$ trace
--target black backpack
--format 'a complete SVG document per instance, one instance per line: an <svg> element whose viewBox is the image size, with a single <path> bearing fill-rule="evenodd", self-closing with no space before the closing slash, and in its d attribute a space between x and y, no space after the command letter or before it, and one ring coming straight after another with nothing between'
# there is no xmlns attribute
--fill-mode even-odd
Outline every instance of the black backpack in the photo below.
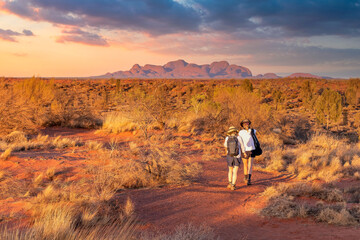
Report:
<svg viewBox="0 0 360 240"><path fill-rule="evenodd" d="M255 156L260 156L262 154L262 150L259 142L255 134L254 129L251 129L251 135L254 141L255 148L256 149L252 151Z"/></svg>
<svg viewBox="0 0 360 240"><path fill-rule="evenodd" d="M227 147L228 155L233 156L233 157L239 155L240 151L239 147L239 143L237 137L235 136L228 136L227 145Z"/></svg>

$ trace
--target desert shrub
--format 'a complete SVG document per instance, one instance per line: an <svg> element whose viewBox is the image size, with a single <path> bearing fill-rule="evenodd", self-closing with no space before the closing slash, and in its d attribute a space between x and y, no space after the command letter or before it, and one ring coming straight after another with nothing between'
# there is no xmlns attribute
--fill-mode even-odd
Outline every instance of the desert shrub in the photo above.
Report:
<svg viewBox="0 0 360 240"><path fill-rule="evenodd" d="M332 182L337 180L345 175L353 176L358 168L357 161L360 155L360 150L357 145L348 143L344 140L324 134L314 134L309 141L303 144L299 144L296 148L285 150L277 150L270 154L270 158L267 161L265 170L274 170L279 171L286 170L291 173L296 174L299 179L305 179L310 180L319 179L328 182Z"/></svg>
<svg viewBox="0 0 360 240"><path fill-rule="evenodd" d="M183 224L179 226L175 229L174 233L168 234L157 234L143 233L140 238L142 240L175 240L207 240L220 239L214 234L213 230L209 227L204 225L198 226L193 226L195 225L189 223L185 225Z"/></svg>
<svg viewBox="0 0 360 240"><path fill-rule="evenodd" d="M348 209L344 201L345 199L343 192L331 186L317 184L301 183L291 183L289 184L283 183L276 186L272 186L266 189L262 194L262 196L266 197L268 201L266 206L260 211L260 214L266 216L282 218L305 217L310 217L317 221L326 222L330 224L342 225L346 226L359 224L360 220L360 216L356 208ZM322 200L329 202L334 202L337 204L325 204L323 201L313 205L296 200L300 197L307 197Z"/></svg>
<svg viewBox="0 0 360 240"><path fill-rule="evenodd" d="M284 103L285 99L285 97L282 91L280 90L274 90L272 93L273 100L275 105L275 109L277 110L282 109L283 105L282 104Z"/></svg>
<svg viewBox="0 0 360 240"><path fill-rule="evenodd" d="M34 149L48 149L57 148L64 149L62 148L81 146L85 144L78 139L64 138L60 136L53 139L49 139L48 135L44 135L38 134L36 137L28 139L25 137L24 133L20 132L13 132L5 137L6 139L9 135L12 140L8 141L8 143L0 141L0 150L6 151L4 150L10 149L14 152L23 151Z"/></svg>
<svg viewBox="0 0 360 240"><path fill-rule="evenodd" d="M343 194L339 189L320 184L313 184L301 182L299 183L282 183L276 186L272 186L267 188L261 195L270 199L276 197L280 196L301 197L299 196L311 197L330 202L343 202L345 198L344 198Z"/></svg>
<svg viewBox="0 0 360 240"><path fill-rule="evenodd" d="M314 106L316 100L315 87L315 83L311 81L307 80L302 83L302 84L300 92L300 96L302 100L303 104L306 109L312 110Z"/></svg>
<svg viewBox="0 0 360 240"><path fill-rule="evenodd" d="M342 116L342 99L340 94L334 91L329 89L325 89L319 97L318 97L315 105L316 115L317 120L322 124L326 124L326 128L328 129L331 122L335 122L335 123L339 121L341 116Z"/></svg>
<svg viewBox="0 0 360 240"><path fill-rule="evenodd" d="M318 216L316 216L316 220L317 220L321 222L325 222L331 224L339 225L343 226L356 225L358 224L358 221L351 214L347 209L343 208L338 209L330 206L325 208L321 210Z"/></svg>
<svg viewBox="0 0 360 240"><path fill-rule="evenodd" d="M130 118L125 116L125 114L118 112L111 112L105 116L103 124L101 130L104 131L111 133L117 133L135 130L139 128L137 124Z"/></svg>
<svg viewBox="0 0 360 240"><path fill-rule="evenodd" d="M7 134L16 130L20 131L33 132L35 131L37 126L36 124L36 120L33 116L34 109L34 105L28 104L27 100L14 93L13 89L9 88L0 88L0 134Z"/></svg>
<svg viewBox="0 0 360 240"><path fill-rule="evenodd" d="M253 126L261 126L262 129L266 129L271 126L270 115L271 115L269 106L266 104L261 104L261 100L258 95L253 93L244 91L240 88L235 88L219 87L214 90L214 97L213 95L214 102L221 105L222 113L228 120L225 124L228 128L228 125L238 125L241 120L245 118L251 119ZM223 126L224 130L227 127Z"/></svg>
<svg viewBox="0 0 360 240"><path fill-rule="evenodd" d="M96 128L102 124L102 120L98 116L98 111L92 103L87 98L72 91L65 92L58 90L55 95L55 99L51 103L47 109L47 113L43 122L42 125L47 126L61 126L66 127L89 128Z"/></svg>
<svg viewBox="0 0 360 240"><path fill-rule="evenodd" d="M72 240L94 240L98 239L111 240L117 239L124 240L138 239L137 226L135 222L131 219L120 222L113 222L106 225L84 225L85 222L82 214L76 216L74 209L65 205L63 206L47 206L42 210L34 221L33 226L25 229L9 230L5 227L0 230L0 238L6 240L20 240L35 239L46 240L50 239L59 240L63 239Z"/></svg>
<svg viewBox="0 0 360 240"><path fill-rule="evenodd" d="M350 105L355 106L358 104L359 93L360 87L360 79L352 79L348 81L347 87L345 93L345 95L346 103Z"/></svg>
<svg viewBox="0 0 360 240"><path fill-rule="evenodd" d="M252 92L253 90L253 85L249 79L244 79L246 80L243 80L241 84L241 88L246 92Z"/></svg>
<svg viewBox="0 0 360 240"><path fill-rule="evenodd" d="M27 141L27 139L25 133L20 131L15 131L13 132L12 132L4 137L4 141L9 144L10 143L23 142Z"/></svg>
<svg viewBox="0 0 360 240"><path fill-rule="evenodd" d="M197 179L200 173L201 169L200 165L197 163L184 164L174 159L171 153L163 148L153 146L150 150L137 151L137 149L133 148L134 153L136 158L128 161L121 161L117 158L112 158L110 164L98 169L99 172L94 180L94 186L99 195L106 195L106 193L111 193L124 188L133 188L148 187L167 184L185 184Z"/></svg>
<svg viewBox="0 0 360 240"><path fill-rule="evenodd" d="M282 218L290 218L297 217L299 214L299 209L300 211L299 205L295 203L291 197L283 196L278 196L280 197L272 198L269 203L266 207L262 209L260 213L265 216L268 216Z"/></svg>

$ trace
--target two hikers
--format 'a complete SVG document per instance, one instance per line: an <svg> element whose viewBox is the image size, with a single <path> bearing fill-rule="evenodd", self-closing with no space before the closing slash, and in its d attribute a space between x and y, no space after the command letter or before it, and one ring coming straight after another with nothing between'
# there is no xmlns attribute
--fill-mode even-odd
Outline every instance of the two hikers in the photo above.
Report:
<svg viewBox="0 0 360 240"><path fill-rule="evenodd" d="M240 124L243 129L238 132L235 127L230 127L227 133L228 136L226 137L224 145L227 149L227 159L229 170L229 183L228 188L235 190L235 186L237 177L237 171L239 167L240 160L241 158L244 165L244 180L247 185L251 185L252 168L254 160L255 154L255 145L259 144L256 135L256 130L251 128L251 121L248 119L244 119ZM234 149L234 144L228 144L233 142L231 141L236 141L238 145ZM239 155L233 156L235 151L239 151Z"/></svg>

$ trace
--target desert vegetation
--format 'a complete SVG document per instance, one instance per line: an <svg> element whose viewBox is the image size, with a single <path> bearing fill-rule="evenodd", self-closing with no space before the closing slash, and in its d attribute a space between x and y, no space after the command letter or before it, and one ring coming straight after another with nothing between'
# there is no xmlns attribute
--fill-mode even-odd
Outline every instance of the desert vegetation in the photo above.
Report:
<svg viewBox="0 0 360 240"><path fill-rule="evenodd" d="M0 197L3 202L15 208L17 203L23 203L26 207L11 214L5 210L0 213L0 222L3 226L0 235L2 239L98 239L99 235L106 239L215 239L213 232L205 226L199 228L191 225L182 226L174 234L140 235L141 216L136 216L131 198L127 194L128 189L152 188L170 185L187 185L198 180L202 172L202 164L220 159L224 153L222 145L226 129L232 125L240 128L240 121L245 118L251 119L253 127L257 129L264 153L257 161L256 170L290 175L300 183L281 184L270 187L261 195L269 202L260 214L280 218L307 217L318 221L342 225L359 225L359 189L354 186L337 186L336 183L346 179L355 183L360 179L360 147L359 143L360 125L360 80L277 79L271 80L134 80L121 79L99 80L57 80L33 78L29 79L2 79L0 83ZM101 140L91 139L83 140L71 137L46 134L47 130L58 127L73 129L94 129ZM81 155L81 161L70 160Z"/></svg>

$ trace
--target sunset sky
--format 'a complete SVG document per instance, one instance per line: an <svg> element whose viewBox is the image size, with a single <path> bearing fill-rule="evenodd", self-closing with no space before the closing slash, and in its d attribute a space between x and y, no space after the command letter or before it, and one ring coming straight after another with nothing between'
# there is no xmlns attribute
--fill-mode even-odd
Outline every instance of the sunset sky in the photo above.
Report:
<svg viewBox="0 0 360 240"><path fill-rule="evenodd" d="M360 0L177 0L0 0L0 76L19 77L35 76L46 77L83 77L130 69L134 63L163 65L169 61L183 59L190 63L204 64L224 60L230 63L248 67L254 75L272 72L282 76L297 72L305 72L324 76L339 77L360 77Z"/></svg>

